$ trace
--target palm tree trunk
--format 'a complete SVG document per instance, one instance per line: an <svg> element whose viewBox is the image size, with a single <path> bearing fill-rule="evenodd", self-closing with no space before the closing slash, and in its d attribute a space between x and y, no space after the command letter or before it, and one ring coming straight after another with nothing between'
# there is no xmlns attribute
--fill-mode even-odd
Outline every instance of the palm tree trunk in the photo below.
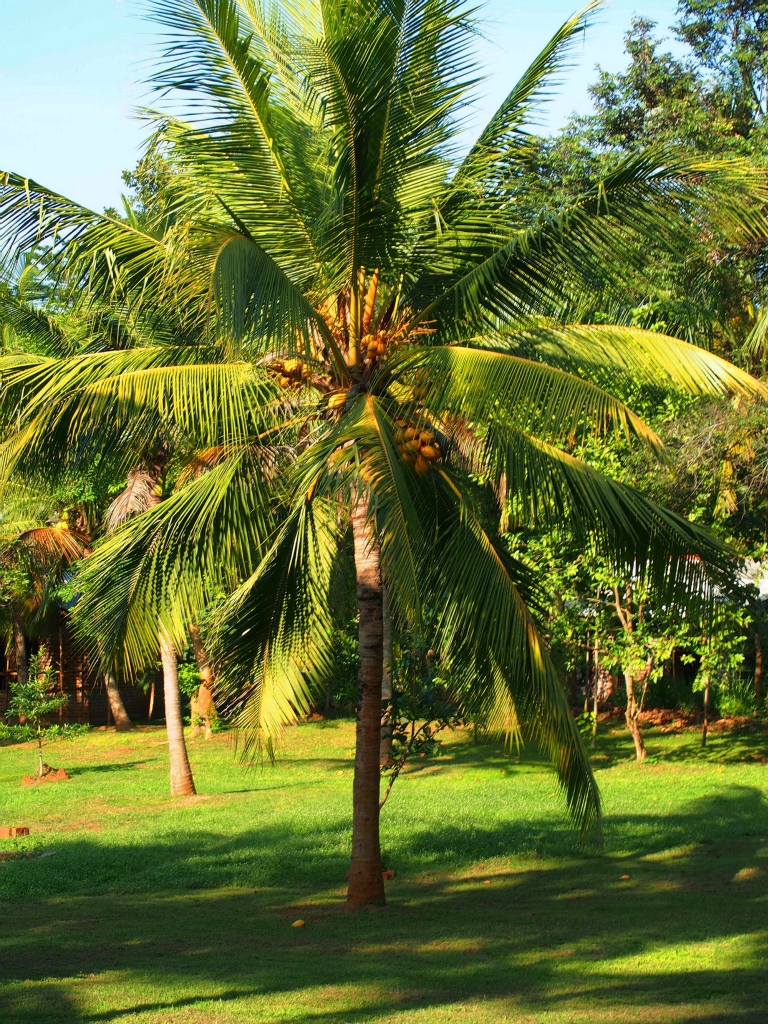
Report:
<svg viewBox="0 0 768 1024"><path fill-rule="evenodd" d="M709 700L710 696L710 677L707 675L705 682L703 701L703 714L701 748L706 747L708 730Z"/></svg>
<svg viewBox="0 0 768 1024"><path fill-rule="evenodd" d="M165 629L161 627L160 634L160 651L163 674L166 724L169 748L171 796L194 795L196 792L185 744L178 680L178 672L177 655L172 642Z"/></svg>
<svg viewBox="0 0 768 1024"><path fill-rule="evenodd" d="M22 622L18 615L14 615L13 620L14 645L15 653L17 681L21 684L26 684L29 678L28 665L28 659L25 633Z"/></svg>
<svg viewBox="0 0 768 1024"><path fill-rule="evenodd" d="M381 714L383 651L382 589L378 546L371 542L366 522L367 504L359 499L352 516L359 619L359 656L355 770L354 776L352 849L346 909L353 910L361 906L385 903L379 836L379 807Z"/></svg>
<svg viewBox="0 0 768 1024"><path fill-rule="evenodd" d="M133 725L124 706L120 693L115 673L111 668L104 673L104 681L110 709L116 730L119 732L132 730Z"/></svg>
<svg viewBox="0 0 768 1024"><path fill-rule="evenodd" d="M637 761L642 761L647 755L638 719L639 710L636 699L634 688L634 679L631 672L625 672L625 680L627 695L627 703L625 713L626 723L634 742Z"/></svg>
<svg viewBox="0 0 768 1024"><path fill-rule="evenodd" d="M757 713L758 718L762 718L764 711L762 696L762 685L763 659L761 639L759 631L755 631L754 635L755 647L755 670L754 681Z"/></svg>
<svg viewBox="0 0 768 1024"><path fill-rule="evenodd" d="M393 655L392 624L387 588L382 585L382 613L383 659L382 682L382 704L387 704L381 720L380 759L380 765L386 765L390 761L392 742L391 702L393 695L393 674L392 659Z"/></svg>
<svg viewBox="0 0 768 1024"><path fill-rule="evenodd" d="M595 627L594 638L593 677L593 716L591 742L591 748L596 749L597 725L597 719L599 707L599 690L601 677L600 670L600 652L598 631ZM599 591L598 593L598 602L599 600Z"/></svg>
<svg viewBox="0 0 768 1024"><path fill-rule="evenodd" d="M196 710L197 716L203 719L206 740L211 739L213 734L211 724L211 710L213 706L214 673L203 644L199 626L195 623L190 623L189 629L201 681L200 687L196 699ZM199 735L200 727L193 722L192 736Z"/></svg>

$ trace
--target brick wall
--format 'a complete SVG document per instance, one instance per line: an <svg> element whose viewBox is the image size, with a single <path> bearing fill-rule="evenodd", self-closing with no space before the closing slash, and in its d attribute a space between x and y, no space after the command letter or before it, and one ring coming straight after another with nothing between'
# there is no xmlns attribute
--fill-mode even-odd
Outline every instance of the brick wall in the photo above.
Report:
<svg viewBox="0 0 768 1024"><path fill-rule="evenodd" d="M30 653L34 653L43 643L49 652L56 690L67 695L68 702L60 711L48 717L48 724L67 723L106 725L108 721L108 702L101 674L95 669L75 643L66 619L62 614L59 627L47 637L37 638L30 643ZM120 679L119 683L120 691L127 713L132 719L147 720L150 694ZM15 653L12 647L5 651L0 644L0 717L4 716L9 694L9 684L16 676ZM153 720L163 719L164 707L162 684L158 677L155 688Z"/></svg>

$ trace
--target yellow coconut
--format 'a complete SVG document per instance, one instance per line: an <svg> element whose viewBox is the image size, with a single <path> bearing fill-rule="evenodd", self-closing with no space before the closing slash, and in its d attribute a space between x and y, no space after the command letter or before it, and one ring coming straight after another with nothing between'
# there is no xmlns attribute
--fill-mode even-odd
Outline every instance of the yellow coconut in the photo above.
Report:
<svg viewBox="0 0 768 1024"><path fill-rule="evenodd" d="M439 450L432 445L423 445L420 450L421 456L429 461L432 461L439 458Z"/></svg>
<svg viewBox="0 0 768 1024"><path fill-rule="evenodd" d="M347 397L347 391L345 390L333 394L329 397L328 404L329 409L337 409L341 407L346 403Z"/></svg>
<svg viewBox="0 0 768 1024"><path fill-rule="evenodd" d="M414 467L418 475L421 476L425 475L429 468L429 463L420 453L415 460Z"/></svg>

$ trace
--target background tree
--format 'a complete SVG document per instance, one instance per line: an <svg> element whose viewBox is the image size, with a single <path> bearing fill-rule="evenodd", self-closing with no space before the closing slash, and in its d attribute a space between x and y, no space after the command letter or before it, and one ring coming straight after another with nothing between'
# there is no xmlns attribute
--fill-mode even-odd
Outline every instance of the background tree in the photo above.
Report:
<svg viewBox="0 0 768 1024"><path fill-rule="evenodd" d="M617 73L601 72L591 91L595 107L594 114L573 118L558 136L532 141L530 162L522 177L530 210L553 209L578 194L620 160L649 146L661 145L704 156L740 156L764 167L766 123L762 102L744 98L753 78L760 95L764 61L762 34L765 15L759 2L679 4L676 34L691 46L689 56L680 58L663 51L652 20L635 18L626 37L627 69ZM756 236L747 244L734 243L712 222L700 217L689 218L682 259L661 248L654 251L655 270L624 281L618 293L601 283L590 301L582 304L582 317L600 322L607 318L658 329L705 345L749 363L760 352L766 325L759 314L765 305L765 239Z"/></svg>

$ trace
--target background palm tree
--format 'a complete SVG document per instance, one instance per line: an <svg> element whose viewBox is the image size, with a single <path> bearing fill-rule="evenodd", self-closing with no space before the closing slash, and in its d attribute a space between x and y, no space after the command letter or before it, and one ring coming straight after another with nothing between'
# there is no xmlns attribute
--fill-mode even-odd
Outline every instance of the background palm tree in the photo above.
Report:
<svg viewBox="0 0 768 1024"><path fill-rule="evenodd" d="M126 302L105 302L79 292L67 303L65 288L57 310L52 302L35 305L24 280L31 277L30 267L25 263L18 283L1 295L0 311L6 325L6 349L0 364L8 374L7 409L15 408L19 395L10 381L23 379L28 382L40 429L47 435L39 453L18 431L8 451L10 467L16 457L23 460L25 480L45 487L66 486L88 469L92 476L94 458L103 490L127 475L125 486L110 502L103 521L107 534L130 517L158 504L163 495L163 473L179 468L172 449L179 435L178 425L135 393L136 371L149 368L150 382L155 364L170 352L172 360L181 351L187 359L194 358L197 339L193 332L187 335L171 310L165 310L161 325L156 316L136 315ZM157 624L155 663L159 651L162 670L169 746L171 791L174 796L193 795L195 789L185 743L178 682L176 647L161 622ZM114 670L115 650L105 654L96 644L92 653L105 664L104 683L117 729L132 727L121 700ZM81 431L75 403L84 393L92 400L89 425ZM108 378L120 377L121 411L115 409L115 395L103 392L101 383ZM21 619L15 626L17 659L25 647ZM90 554L90 530L82 553ZM55 401L67 395L64 409Z"/></svg>
<svg viewBox="0 0 768 1024"><path fill-rule="evenodd" d="M571 810L586 831L598 823L599 799L585 751L527 600L535 591L499 538L499 519L513 498L527 515L553 525L567 517L587 543L599 545L619 564L649 565L670 594L682 594L694 576L723 574L724 550L711 536L581 463L567 450L571 438L586 430L624 429L658 452L659 440L640 418L599 384L606 371L704 392L762 390L749 376L703 350L647 331L562 325L556 314L597 277L619 280L623 267L641 268L644 239L674 247L676 223L704 207L734 234L763 230L751 200L763 198L758 179L742 164L707 164L660 152L633 155L567 207L534 219L521 217L515 194L516 171L529 155L524 125L594 4L562 26L461 160L456 152L473 80L470 17L457 0L337 0L266 6L247 0L172 0L152 5L170 40L152 81L159 90L189 99L190 119L159 117L157 139L175 167L161 218L149 225L94 214L35 184L8 174L0 199L6 234L21 251L47 240L47 257L71 282L130 311L130 321L154 323L155 341L85 360L42 360L5 374L5 473L43 471L53 457L70 469L90 452L126 451L162 428L187 460L169 499L126 523L82 568L81 628L107 650L123 645L135 664L155 651L158 619L177 645L215 588L263 554L257 570L232 596L219 619L216 652L222 688L250 742L271 736L308 707L311 687L330 668L330 595L334 569L352 533L359 609L360 669L349 907L383 900L378 833L383 578L398 622L417 626L425 603L437 611L439 646L455 677L494 731L517 727L540 738L557 768Z"/></svg>

